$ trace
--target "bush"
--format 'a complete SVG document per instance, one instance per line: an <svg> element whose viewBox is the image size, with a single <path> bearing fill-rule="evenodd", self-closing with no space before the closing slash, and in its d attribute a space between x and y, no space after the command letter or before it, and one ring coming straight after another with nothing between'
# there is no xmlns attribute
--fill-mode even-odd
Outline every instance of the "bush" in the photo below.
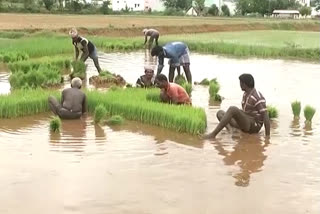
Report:
<svg viewBox="0 0 320 214"><path fill-rule="evenodd" d="M213 16L218 16L219 14L219 8L214 4L209 8L208 13L209 14Z"/></svg>
<svg viewBox="0 0 320 214"><path fill-rule="evenodd" d="M224 16L230 16L230 11L227 5L223 5L221 8L221 10Z"/></svg>
<svg viewBox="0 0 320 214"><path fill-rule="evenodd" d="M49 11L51 11L52 8L55 2L54 0L42 0L46 9Z"/></svg>
<svg viewBox="0 0 320 214"><path fill-rule="evenodd" d="M166 8L164 12L164 15L171 16L183 16L185 15L183 11L175 8Z"/></svg>

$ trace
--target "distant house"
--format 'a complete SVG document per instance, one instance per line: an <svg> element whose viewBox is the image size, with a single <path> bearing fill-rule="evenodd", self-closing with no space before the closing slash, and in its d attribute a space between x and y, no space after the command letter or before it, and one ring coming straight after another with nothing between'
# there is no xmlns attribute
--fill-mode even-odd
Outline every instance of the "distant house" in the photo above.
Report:
<svg viewBox="0 0 320 214"><path fill-rule="evenodd" d="M191 7L188 11L187 9L186 15L191 16L199 16L200 15L194 7Z"/></svg>
<svg viewBox="0 0 320 214"><path fill-rule="evenodd" d="M294 19L299 18L300 14L301 13L297 10L275 10L274 9L273 14L272 16L278 18L292 18Z"/></svg>
<svg viewBox="0 0 320 214"><path fill-rule="evenodd" d="M159 0L112 0L112 10L115 11L120 11L126 8L127 8L131 11L142 11L155 10L159 11L163 10L162 2Z"/></svg>

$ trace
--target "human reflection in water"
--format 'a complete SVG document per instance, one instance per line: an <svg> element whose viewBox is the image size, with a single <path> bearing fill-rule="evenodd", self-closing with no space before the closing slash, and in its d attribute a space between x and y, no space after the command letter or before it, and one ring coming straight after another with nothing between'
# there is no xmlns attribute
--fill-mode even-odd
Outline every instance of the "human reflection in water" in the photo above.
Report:
<svg viewBox="0 0 320 214"><path fill-rule="evenodd" d="M60 133L54 133L50 132L50 145L52 146L52 150L56 151L73 152L83 152L84 150L85 143L86 139L86 118L82 118L78 120L63 120L61 124L61 128Z"/></svg>
<svg viewBox="0 0 320 214"><path fill-rule="evenodd" d="M246 134L239 137L241 138L233 139L237 142L233 148L233 151L229 151L225 149L225 145L223 145L221 141L214 142L214 146L220 155L224 156L223 160L226 165L236 165L240 167L240 172L233 174L233 176L236 180L234 185L245 187L249 185L250 181L250 174L260 172L264 162L267 157L264 153L266 149L265 149L269 144L269 140L262 141L259 135L250 135Z"/></svg>

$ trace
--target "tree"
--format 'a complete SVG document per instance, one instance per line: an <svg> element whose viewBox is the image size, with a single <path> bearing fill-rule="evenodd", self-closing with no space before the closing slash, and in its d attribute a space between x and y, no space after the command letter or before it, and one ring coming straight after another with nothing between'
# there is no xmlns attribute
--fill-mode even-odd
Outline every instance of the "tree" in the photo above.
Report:
<svg viewBox="0 0 320 214"><path fill-rule="evenodd" d="M218 7L214 4L209 8L208 12L210 15L217 16L219 15L219 11Z"/></svg>
<svg viewBox="0 0 320 214"><path fill-rule="evenodd" d="M163 0L161 1L165 4L164 5L167 9L172 8L176 9L177 10L185 10L189 9L192 5L192 0Z"/></svg>
<svg viewBox="0 0 320 214"><path fill-rule="evenodd" d="M223 5L221 8L221 10L224 16L230 16L230 11L227 5Z"/></svg>
<svg viewBox="0 0 320 214"><path fill-rule="evenodd" d="M111 4L112 3L108 0L107 1L103 1L102 7L101 8L101 12L104 14L109 14L110 12L110 8L109 7Z"/></svg>
<svg viewBox="0 0 320 214"><path fill-rule="evenodd" d="M302 16L312 15L311 14L311 10L312 12L311 7L304 6L302 7L301 8L299 11Z"/></svg>
<svg viewBox="0 0 320 214"><path fill-rule="evenodd" d="M320 11L320 0L311 0L310 6L312 7L316 7L317 12L319 9Z"/></svg>
<svg viewBox="0 0 320 214"><path fill-rule="evenodd" d="M33 1L34 0L23 0L24 8L24 9L28 9L32 7Z"/></svg>
<svg viewBox="0 0 320 214"><path fill-rule="evenodd" d="M81 11L82 7L82 4L77 0L72 0L70 4L70 8L75 12L77 12Z"/></svg>
<svg viewBox="0 0 320 214"><path fill-rule="evenodd" d="M195 7L198 13L203 14L203 12L205 8L205 0L195 0Z"/></svg>
<svg viewBox="0 0 320 214"><path fill-rule="evenodd" d="M55 0L42 0L46 9L50 11L52 8L55 2Z"/></svg>

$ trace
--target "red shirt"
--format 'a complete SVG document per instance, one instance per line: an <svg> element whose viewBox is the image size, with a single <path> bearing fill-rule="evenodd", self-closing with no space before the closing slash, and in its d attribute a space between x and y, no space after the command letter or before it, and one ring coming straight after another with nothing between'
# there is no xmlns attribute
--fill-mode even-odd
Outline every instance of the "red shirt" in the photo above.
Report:
<svg viewBox="0 0 320 214"><path fill-rule="evenodd" d="M179 85L175 83L168 83L168 86L165 91L167 95L170 99L180 104L191 104L191 101L189 96L185 90L184 88Z"/></svg>

